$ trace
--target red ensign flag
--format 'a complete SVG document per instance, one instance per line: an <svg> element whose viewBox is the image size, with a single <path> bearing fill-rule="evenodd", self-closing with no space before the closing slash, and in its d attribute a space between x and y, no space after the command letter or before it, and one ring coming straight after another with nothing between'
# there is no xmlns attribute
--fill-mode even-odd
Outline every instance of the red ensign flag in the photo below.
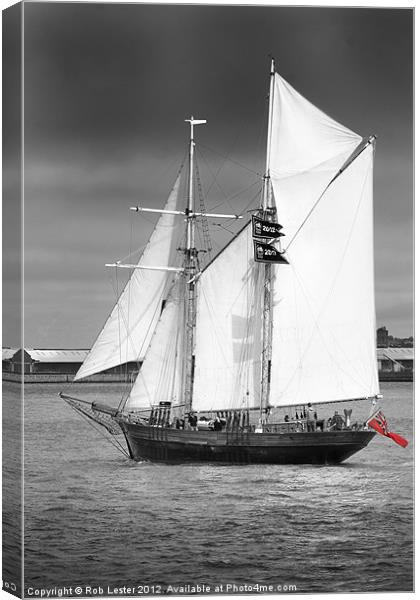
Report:
<svg viewBox="0 0 420 600"><path fill-rule="evenodd" d="M407 440L401 436L395 433L389 431L386 419L382 412L379 410L367 421L367 425L375 430L382 435L388 437L394 441L402 447L406 447L408 444Z"/></svg>

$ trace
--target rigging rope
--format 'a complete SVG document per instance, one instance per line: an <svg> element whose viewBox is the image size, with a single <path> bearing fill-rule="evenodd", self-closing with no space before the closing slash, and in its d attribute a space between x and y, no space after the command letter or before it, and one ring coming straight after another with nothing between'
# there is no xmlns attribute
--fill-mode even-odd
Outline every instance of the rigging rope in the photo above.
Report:
<svg viewBox="0 0 420 600"><path fill-rule="evenodd" d="M198 195L200 204L200 211L203 215L198 219L200 220L203 233L204 241L204 249L209 253L209 257L211 258L212 246L209 229L208 220L206 216L204 216L206 212L206 207L199 172L198 162L197 160L195 165L196 171L196 175Z"/></svg>
<svg viewBox="0 0 420 600"><path fill-rule="evenodd" d="M210 147L205 145L202 143L198 144L201 147L211 151L232 163L233 164L235 164L240 167L249 172L250 172L259 177L263 177L263 174L248 167L244 165L239 162L232 159L227 155L224 155L218 152Z"/></svg>
<svg viewBox="0 0 420 600"><path fill-rule="evenodd" d="M221 193L225 198L225 202L228 204L231 211L234 212L234 209L230 203L228 198L222 189L218 182L217 178L224 165L224 163L220 166L216 173L214 174L208 163L208 162L203 154L197 150L197 155L199 154L203 159L206 163L207 167L209 171L212 175L213 179L210 185L207 190L207 197L209 193L214 184L216 184L218 188Z"/></svg>
<svg viewBox="0 0 420 600"><path fill-rule="evenodd" d="M261 181L258 180L253 182L249 185L241 189L228 197L224 200L216 204L211 206L210 209L212 211L218 208L223 205L227 202L230 206L230 201L235 199L251 189L257 185L261 185ZM240 215L244 214L246 212L246 208L241 210ZM256 196L254 196L251 201L252 203ZM257 195L261 192L258 191ZM232 210L236 210L233 207Z"/></svg>
<svg viewBox="0 0 420 600"><path fill-rule="evenodd" d="M94 418L87 415L67 400L65 400L70 407L80 416L91 426L103 437L120 452L125 456L129 458L129 454L124 448L118 441L107 436L103 433L102 429L98 428L94 423L99 423ZM106 425L101 424L103 428Z"/></svg>

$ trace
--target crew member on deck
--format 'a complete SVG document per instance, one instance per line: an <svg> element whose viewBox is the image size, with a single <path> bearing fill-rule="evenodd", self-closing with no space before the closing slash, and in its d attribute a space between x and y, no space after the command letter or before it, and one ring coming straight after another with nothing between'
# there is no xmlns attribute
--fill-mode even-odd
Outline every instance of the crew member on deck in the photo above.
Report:
<svg viewBox="0 0 420 600"><path fill-rule="evenodd" d="M335 411L335 413L331 420L331 429L336 430L342 430L344 426L344 420L342 416L337 412L339 411Z"/></svg>
<svg viewBox="0 0 420 600"><path fill-rule="evenodd" d="M310 432L315 432L315 415L314 410L312 407L311 403L308 403L308 407L306 412L307 424L307 431Z"/></svg>
<svg viewBox="0 0 420 600"><path fill-rule="evenodd" d="M219 417L218 415L214 421L214 431L221 431L222 429L222 423Z"/></svg>
<svg viewBox="0 0 420 600"><path fill-rule="evenodd" d="M188 422L191 428L191 429L196 430L197 428L197 415L192 412L191 412L188 417Z"/></svg>

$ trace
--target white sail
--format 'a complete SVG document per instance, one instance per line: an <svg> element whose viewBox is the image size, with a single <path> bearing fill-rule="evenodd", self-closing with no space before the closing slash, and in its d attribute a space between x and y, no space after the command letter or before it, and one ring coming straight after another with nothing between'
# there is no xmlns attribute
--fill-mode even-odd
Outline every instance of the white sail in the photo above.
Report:
<svg viewBox="0 0 420 600"><path fill-rule="evenodd" d="M284 405L331 401L372 396L378 393L375 330L373 249L373 221L372 183L373 149L370 145L329 185L347 159L359 144L361 138L328 117L309 103L276 74L275 82L270 171L279 221L283 226L282 246L290 265L275 266L271 387L271 405Z"/></svg>
<svg viewBox="0 0 420 600"><path fill-rule="evenodd" d="M273 113L272 128L270 133L270 175L285 176L305 172L343 153L349 155L361 140L360 136L331 118L301 95L285 80L275 72L273 103Z"/></svg>
<svg viewBox="0 0 420 600"><path fill-rule="evenodd" d="M135 269L86 359L77 373L75 380L83 378L130 361L142 360L160 315L161 305L172 277L165 271ZM162 214L138 263L142 266L173 266L175 233L179 222L179 217L169 214ZM165 210L176 210L180 181L179 175L165 205Z"/></svg>
<svg viewBox="0 0 420 600"><path fill-rule="evenodd" d="M329 183L363 139L329 117L304 98L277 74L275 74L272 124L270 137L271 141L269 152L269 170L277 204L281 202L278 212L278 218L290 240L313 208L316 202Z"/></svg>
<svg viewBox="0 0 420 600"><path fill-rule="evenodd" d="M262 270L257 268L254 262L251 228L248 224L204 271L198 280L198 297L195 354L195 367L193 401L194 409L200 411L259 406L260 398L261 358L261 290L263 283L261 276Z"/></svg>
<svg viewBox="0 0 420 600"><path fill-rule="evenodd" d="M181 364L183 356L183 327L182 322L183 308L183 299L180 295L180 285L175 285L170 298L166 301L165 306L153 335L141 369L132 388L124 409L128 411L155 406L161 401L170 402L174 405L181 404L180 397L181 392L182 372Z"/></svg>

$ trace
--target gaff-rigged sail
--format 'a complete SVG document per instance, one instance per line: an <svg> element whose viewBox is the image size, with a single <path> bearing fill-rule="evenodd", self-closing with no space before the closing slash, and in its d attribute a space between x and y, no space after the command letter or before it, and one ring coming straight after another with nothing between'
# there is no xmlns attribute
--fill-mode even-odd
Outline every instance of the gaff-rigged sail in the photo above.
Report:
<svg viewBox="0 0 420 600"><path fill-rule="evenodd" d="M154 332L141 369L132 388L125 406L125 412L155 406L161 401L181 404L180 400L182 377L183 339L182 335L183 329L182 323L184 307L183 302L182 286L178 280L171 291Z"/></svg>
<svg viewBox="0 0 420 600"><path fill-rule="evenodd" d="M130 361L141 360L148 346L160 314L162 302L168 289L171 277L164 271L135 269L86 359L76 375L75 380L83 378ZM171 214L162 214L138 263L141 266L173 266L174 254L175 233L180 218ZM181 176L178 176L165 207L167 211L176 210Z"/></svg>
<svg viewBox="0 0 420 600"><path fill-rule="evenodd" d="M193 406L195 410L211 410L259 406L260 398L262 317L261 290L263 283L261 278L262 270L257 267L254 261L251 226L249 223L203 272L198 281L198 296L195 353L195 364Z"/></svg>
<svg viewBox="0 0 420 600"><path fill-rule="evenodd" d="M273 305L273 333L271 387L271 405L284 405L341 400L373 396L378 393L375 329L373 247L373 215L372 186L373 148L370 144L336 177L348 158L360 144L361 138L331 119L308 102L277 74L275 80L270 173L278 216L284 235L282 240L289 266L276 266Z"/></svg>

